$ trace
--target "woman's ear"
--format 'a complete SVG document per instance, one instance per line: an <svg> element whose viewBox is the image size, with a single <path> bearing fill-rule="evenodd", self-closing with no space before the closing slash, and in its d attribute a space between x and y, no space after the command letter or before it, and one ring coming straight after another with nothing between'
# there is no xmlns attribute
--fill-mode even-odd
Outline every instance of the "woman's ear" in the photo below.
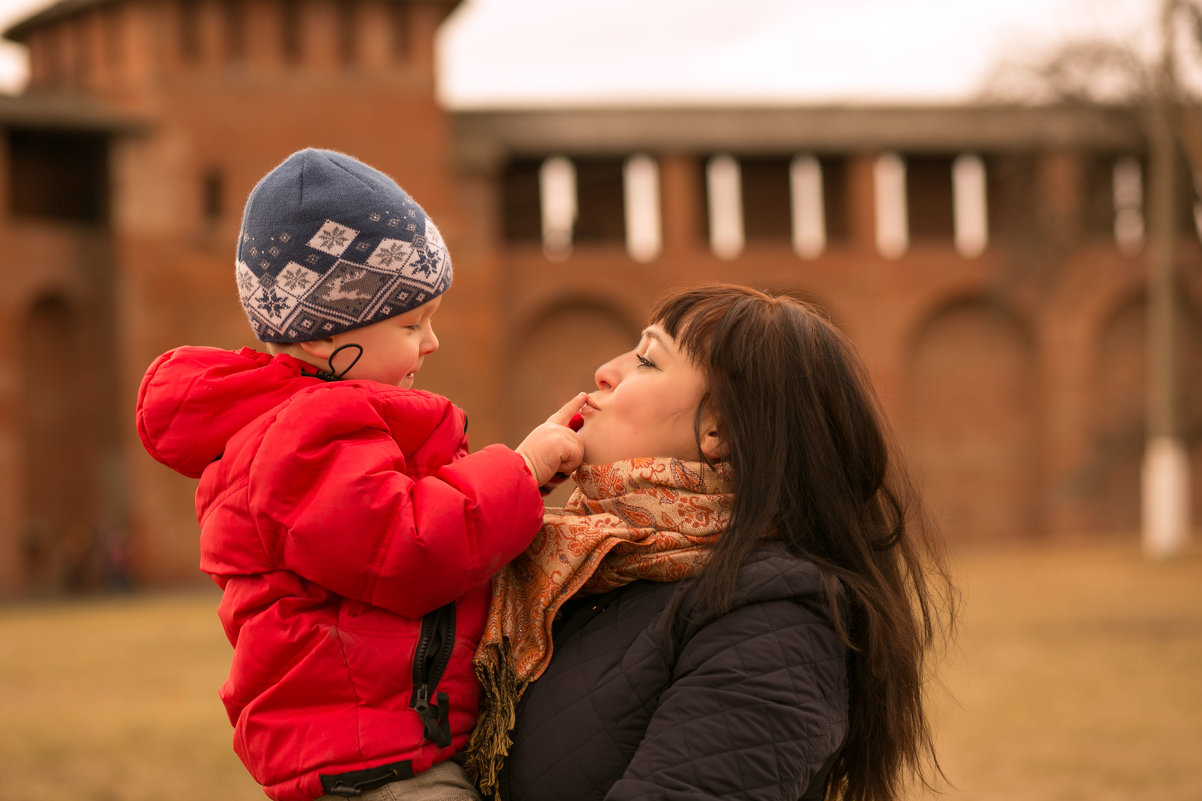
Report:
<svg viewBox="0 0 1202 801"><path fill-rule="evenodd" d="M720 438L717 431L712 431L702 434L701 443L701 451L703 455L708 461L715 462L724 460L729 454L729 449L725 441Z"/></svg>
<svg viewBox="0 0 1202 801"><path fill-rule="evenodd" d="M700 435L700 447L702 455L711 462L721 461L729 455L729 447L726 441L720 434L719 428L716 417L712 414L706 412L701 420Z"/></svg>

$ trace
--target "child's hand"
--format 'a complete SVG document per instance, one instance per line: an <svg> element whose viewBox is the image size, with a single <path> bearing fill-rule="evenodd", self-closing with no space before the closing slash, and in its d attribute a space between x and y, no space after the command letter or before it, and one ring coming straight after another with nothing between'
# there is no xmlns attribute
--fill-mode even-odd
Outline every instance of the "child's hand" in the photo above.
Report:
<svg viewBox="0 0 1202 801"><path fill-rule="evenodd" d="M541 488L558 475L565 477L579 465L583 457L583 445L576 431L580 426L579 412L586 402L587 394L582 391L532 431L515 450L525 459L532 474Z"/></svg>

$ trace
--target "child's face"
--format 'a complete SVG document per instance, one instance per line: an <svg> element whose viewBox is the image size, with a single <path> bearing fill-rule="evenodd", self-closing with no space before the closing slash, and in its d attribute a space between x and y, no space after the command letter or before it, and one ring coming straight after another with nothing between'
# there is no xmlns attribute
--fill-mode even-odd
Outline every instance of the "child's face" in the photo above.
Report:
<svg viewBox="0 0 1202 801"><path fill-rule="evenodd" d="M432 318L443 300L440 296L431 301L403 314L353 330L340 333L320 342L326 349L321 358L325 359L338 347L352 343L363 347L362 356L343 377L349 379L367 379L404 388L411 388L425 358L437 350L439 343L432 326ZM355 348L348 348L335 356L334 371L341 372L353 361L357 352Z"/></svg>

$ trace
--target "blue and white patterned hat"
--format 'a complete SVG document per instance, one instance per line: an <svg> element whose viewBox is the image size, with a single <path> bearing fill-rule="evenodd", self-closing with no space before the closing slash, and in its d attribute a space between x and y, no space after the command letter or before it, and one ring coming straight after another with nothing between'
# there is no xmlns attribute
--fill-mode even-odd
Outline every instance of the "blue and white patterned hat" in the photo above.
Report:
<svg viewBox="0 0 1202 801"><path fill-rule="evenodd" d="M241 301L259 341L287 343L317 340L399 315L426 303L445 292L453 282L450 256L437 228L419 205L390 177L343 153L307 148L293 154L264 177L251 192L244 211L236 261L236 278Z"/></svg>

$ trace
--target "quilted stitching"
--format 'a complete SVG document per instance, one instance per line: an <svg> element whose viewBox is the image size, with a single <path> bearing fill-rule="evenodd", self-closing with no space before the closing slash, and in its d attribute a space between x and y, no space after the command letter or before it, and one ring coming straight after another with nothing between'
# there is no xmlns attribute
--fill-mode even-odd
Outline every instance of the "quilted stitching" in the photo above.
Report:
<svg viewBox="0 0 1202 801"><path fill-rule="evenodd" d="M813 566L768 553L744 568L736 610L716 620L694 622L685 630L678 655L660 634L659 618L676 587L642 582L628 586L601 612L563 642L557 641L551 667L529 690L520 708L515 743L505 779L512 801L537 801L541 799L716 798L796 800L843 739L847 710L845 651L823 613L817 570Z"/></svg>

